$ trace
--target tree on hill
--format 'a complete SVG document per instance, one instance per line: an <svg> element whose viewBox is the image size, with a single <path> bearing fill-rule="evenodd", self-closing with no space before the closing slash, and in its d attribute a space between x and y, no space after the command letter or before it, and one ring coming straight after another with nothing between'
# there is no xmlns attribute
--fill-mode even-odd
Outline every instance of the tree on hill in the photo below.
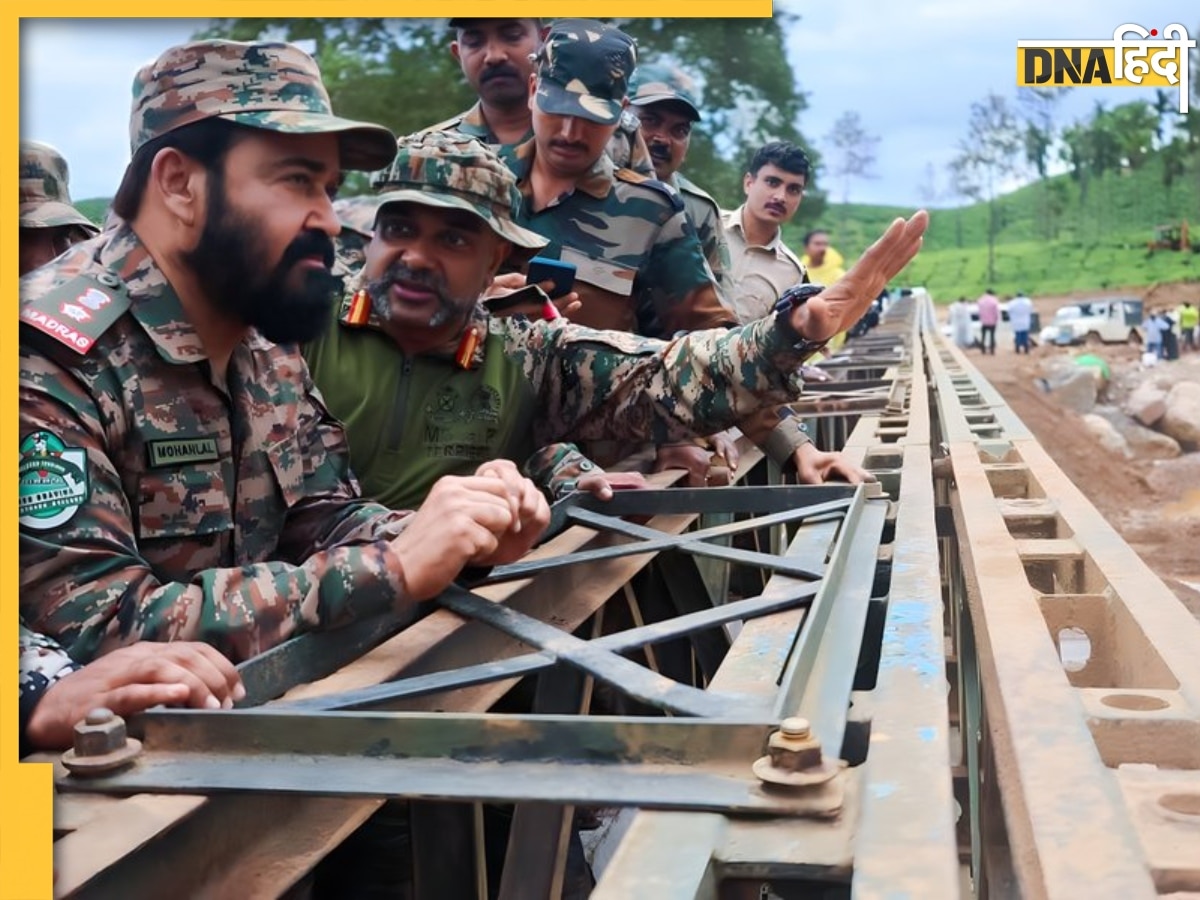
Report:
<svg viewBox="0 0 1200 900"><path fill-rule="evenodd" d="M1059 136L1056 119L1056 107L1071 87L1055 88L1028 87L1017 89L1018 104L1024 123L1023 137L1025 160L1038 173L1040 197L1040 215L1042 230L1046 237L1050 238L1056 233L1057 219L1057 207L1051 194L1048 175L1051 151Z"/></svg>
<svg viewBox="0 0 1200 900"><path fill-rule="evenodd" d="M972 104L965 138L959 142L958 153L951 164L954 184L959 193L977 200L986 200L988 204L988 248L987 281L995 281L995 239L998 228L997 195L1004 181L1018 171L1023 141L1017 117L1005 97L990 92L983 100Z"/></svg>
<svg viewBox="0 0 1200 900"><path fill-rule="evenodd" d="M827 146L831 148L830 175L841 179L843 189L842 203L849 203L850 187L854 180L875 177L873 170L877 157L877 150L880 140L879 136L869 134L863 125L858 112L848 110L837 119L825 139Z"/></svg>

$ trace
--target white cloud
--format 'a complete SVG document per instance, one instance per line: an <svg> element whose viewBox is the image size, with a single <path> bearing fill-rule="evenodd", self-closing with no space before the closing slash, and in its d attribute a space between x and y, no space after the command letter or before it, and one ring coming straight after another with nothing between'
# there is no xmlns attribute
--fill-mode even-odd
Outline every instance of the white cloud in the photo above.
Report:
<svg viewBox="0 0 1200 900"><path fill-rule="evenodd" d="M186 41L204 24L204 20L72 20L24 19L21 25L21 136L50 143L62 151L71 168L71 194L76 199L113 195L129 157L128 127L132 80L137 69L171 46Z"/></svg>
<svg viewBox="0 0 1200 900"><path fill-rule="evenodd" d="M992 91L1015 100L1016 41L1024 39L1108 39L1117 25L1133 20L1149 29L1180 21L1194 29L1200 18L1179 2L1144 0L1132 5L1126 0L1070 0L1056 4L1040 0L1008 0L1004 3L973 3L957 0L924 0L920 3L848 2L819 5L786 0L781 5L801 18L788 40L788 53L802 88L809 93L809 108L801 115L800 128L810 140L820 141L845 110L858 110L868 131L882 136L876 168L879 178L852 186L852 201L915 205L928 162L934 164L941 179L964 131L971 104ZM1060 121L1070 121L1088 115L1097 100L1110 106L1153 95L1153 90L1087 88L1072 91L1060 105Z"/></svg>

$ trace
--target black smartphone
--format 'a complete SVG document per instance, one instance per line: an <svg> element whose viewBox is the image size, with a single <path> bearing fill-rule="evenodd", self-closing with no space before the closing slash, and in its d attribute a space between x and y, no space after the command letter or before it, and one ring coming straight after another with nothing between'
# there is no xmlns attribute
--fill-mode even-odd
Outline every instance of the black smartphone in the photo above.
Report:
<svg viewBox="0 0 1200 900"><path fill-rule="evenodd" d="M574 264L558 260L541 257L533 257L528 265L526 285L536 285L548 281L553 281L553 289L549 292L550 299L557 299L571 292L574 283L576 268Z"/></svg>

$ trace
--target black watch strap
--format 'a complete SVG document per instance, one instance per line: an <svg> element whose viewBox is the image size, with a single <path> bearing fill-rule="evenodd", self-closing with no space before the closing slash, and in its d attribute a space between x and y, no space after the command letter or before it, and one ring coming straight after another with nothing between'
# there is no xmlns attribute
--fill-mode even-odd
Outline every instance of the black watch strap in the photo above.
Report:
<svg viewBox="0 0 1200 900"><path fill-rule="evenodd" d="M795 351L809 357L820 352L827 346L829 340L811 341L798 334L792 326L790 318L792 311L805 303L812 297L820 293L825 289L824 285L804 283L792 287L785 291L773 308L776 315L787 330L799 339L792 345Z"/></svg>

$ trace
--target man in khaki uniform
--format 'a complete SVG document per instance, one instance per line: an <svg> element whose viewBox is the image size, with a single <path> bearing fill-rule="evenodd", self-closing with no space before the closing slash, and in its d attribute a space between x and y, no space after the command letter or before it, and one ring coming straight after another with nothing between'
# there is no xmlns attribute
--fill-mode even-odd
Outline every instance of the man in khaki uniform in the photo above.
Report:
<svg viewBox="0 0 1200 900"><path fill-rule="evenodd" d="M743 182L746 200L742 206L724 215L724 226L732 260L731 295L739 320L743 322L753 321L769 311L789 287L808 280L805 268L798 257L782 240L781 227L793 218L802 200L809 173L809 161L801 150L785 142L771 142L758 150L752 158Z"/></svg>

